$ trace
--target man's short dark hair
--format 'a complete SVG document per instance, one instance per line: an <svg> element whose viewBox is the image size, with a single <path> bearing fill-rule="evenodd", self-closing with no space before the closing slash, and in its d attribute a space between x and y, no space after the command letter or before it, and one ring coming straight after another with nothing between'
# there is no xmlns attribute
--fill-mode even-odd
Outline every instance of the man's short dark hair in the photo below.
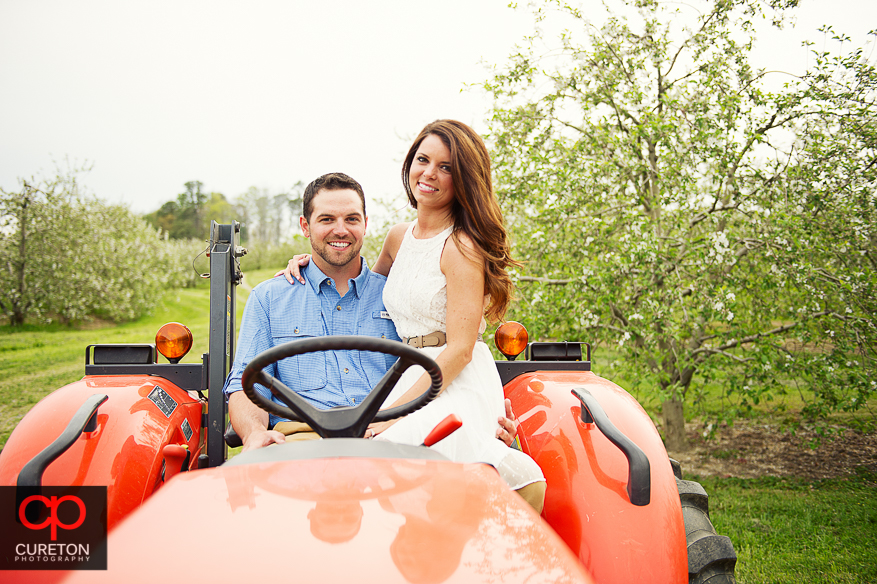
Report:
<svg viewBox="0 0 877 584"><path fill-rule="evenodd" d="M347 189L354 190L359 196L362 202L363 214L363 218L366 218L364 193L360 184L355 180L349 176L343 173L329 173L319 177L306 186L303 197L303 215L306 221L310 221L310 217L313 211L313 199L320 190L343 190Z"/></svg>

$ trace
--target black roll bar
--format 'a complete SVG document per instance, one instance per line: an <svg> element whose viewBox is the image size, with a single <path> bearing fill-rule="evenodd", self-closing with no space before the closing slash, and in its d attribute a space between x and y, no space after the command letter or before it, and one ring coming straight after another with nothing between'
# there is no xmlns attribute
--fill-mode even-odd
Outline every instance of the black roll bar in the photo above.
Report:
<svg viewBox="0 0 877 584"><path fill-rule="evenodd" d="M209 244L210 278L209 353L207 379L208 396L207 453L209 467L219 466L225 462L227 449L223 434L227 423L227 405L222 390L234 357L236 301L235 287L241 282L242 275L237 260L248 252L240 246L240 223L222 224L213 221L211 225L211 236Z"/></svg>

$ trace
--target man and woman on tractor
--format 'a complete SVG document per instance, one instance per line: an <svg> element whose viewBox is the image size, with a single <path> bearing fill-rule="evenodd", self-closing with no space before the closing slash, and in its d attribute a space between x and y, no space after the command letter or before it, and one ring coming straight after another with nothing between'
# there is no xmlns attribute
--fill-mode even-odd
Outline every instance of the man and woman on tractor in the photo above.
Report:
<svg viewBox="0 0 877 584"><path fill-rule="evenodd" d="M516 427L490 352L480 338L486 327L484 315L499 321L511 301L512 284L505 269L514 264L491 181L489 155L480 137L465 124L447 119L426 125L411 147L403 165L402 180L418 219L392 227L372 271L360 255L367 222L363 190L356 181L340 173L324 175L306 187L300 226L311 244L312 256L290 260L286 280L278 277L256 286L247 302L234 364L225 386L231 421L246 450L306 437L301 424L279 419L257 407L241 391L240 376L250 360L264 350L294 339L326 335L367 335L402 341L428 353L442 367L443 383L438 399L401 420L373 425L366 436L417 445L447 413L457 413L464 421L461 429L433 447L456 462L486 462L493 465L508 484L541 512L546 484L540 469L530 457L495 440L495 436L510 444ZM300 354L275 364L274 375L314 405L323 408L358 404L392 365L394 357L363 351ZM416 369L407 370L385 403L395 407L425 392L429 380ZM276 400L264 387L256 387L265 397Z"/></svg>

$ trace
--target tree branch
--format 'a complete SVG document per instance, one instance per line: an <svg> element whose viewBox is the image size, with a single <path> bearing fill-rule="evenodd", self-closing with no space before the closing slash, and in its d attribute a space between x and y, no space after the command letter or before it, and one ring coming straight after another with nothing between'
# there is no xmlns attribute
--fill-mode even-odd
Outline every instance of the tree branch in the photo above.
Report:
<svg viewBox="0 0 877 584"><path fill-rule="evenodd" d="M813 319L831 315L840 316L830 311L823 311L811 315L806 319L778 327L766 332L760 333L756 333L740 339L730 341L718 347L710 348L706 347L695 350L691 354L692 358L695 354L710 352L708 353L720 352L737 347L744 344L753 342L759 339L781 333L790 330L807 321Z"/></svg>
<svg viewBox="0 0 877 584"><path fill-rule="evenodd" d="M543 283L549 285L565 285L573 283L578 280L573 279L557 280L544 277L537 277L521 276L516 279L522 282L534 282Z"/></svg>
<svg viewBox="0 0 877 584"><path fill-rule="evenodd" d="M747 358L742 358L722 350L716 349L705 348L699 349L694 352L704 352L712 354L719 354L725 356L734 360L741 363L744 363L755 360L751 357Z"/></svg>
<svg viewBox="0 0 877 584"><path fill-rule="evenodd" d="M712 19L716 16L717 12L713 10L708 17L704 20L702 25L699 30L684 41L672 58L670 65L664 75L665 77L669 76L674 67L677 60L687 46L689 42L703 32ZM702 67L672 82L675 83L684 79L695 72L702 70Z"/></svg>

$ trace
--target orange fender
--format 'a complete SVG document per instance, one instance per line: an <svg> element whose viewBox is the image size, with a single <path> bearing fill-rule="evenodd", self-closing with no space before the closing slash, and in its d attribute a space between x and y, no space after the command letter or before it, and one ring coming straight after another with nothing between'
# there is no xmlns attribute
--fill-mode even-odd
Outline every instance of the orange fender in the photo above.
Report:
<svg viewBox="0 0 877 584"><path fill-rule="evenodd" d="M519 432L523 450L534 458L546 475L547 489L543 517L577 555L588 571L602 584L640 582L663 583L688 583L686 540L679 496L666 450L652 421L636 400L620 387L590 372L539 371L518 376L505 386L505 391L521 424ZM632 505L627 491L628 463L624 454L593 424L581 420L581 402L571 393L574 388L585 389L595 397L613 424L647 455L650 467L650 502L644 506Z"/></svg>
<svg viewBox="0 0 877 584"><path fill-rule="evenodd" d="M125 376L87 376L50 394L33 407L17 426L0 454L0 485L14 486L22 468L61 434L78 408L92 395L104 394L109 397L97 410L95 431L83 432L70 448L47 466L41 484L48 486L107 486L107 526L110 530L163 484L162 471L165 461L164 448L175 445L189 450L187 469L196 468L201 445L201 402L165 379L153 376L129 375ZM174 448L167 464L181 465L187 461ZM164 411L150 398L150 394L163 397ZM167 478L182 469L170 467Z"/></svg>

